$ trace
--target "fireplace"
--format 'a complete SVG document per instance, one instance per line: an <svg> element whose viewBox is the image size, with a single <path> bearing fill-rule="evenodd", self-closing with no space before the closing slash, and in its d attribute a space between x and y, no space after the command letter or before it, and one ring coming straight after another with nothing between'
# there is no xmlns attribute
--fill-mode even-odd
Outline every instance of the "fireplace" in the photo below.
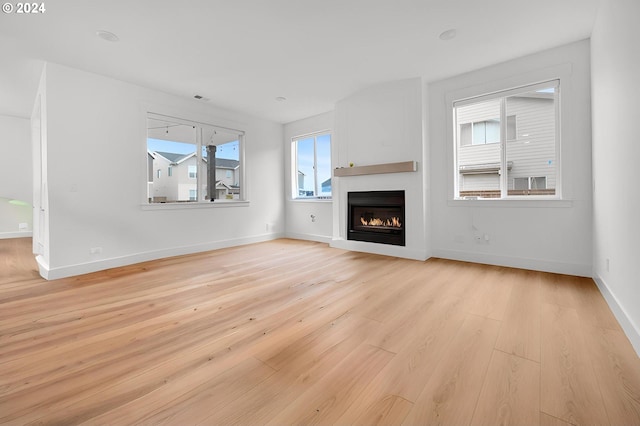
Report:
<svg viewBox="0 0 640 426"><path fill-rule="evenodd" d="M369 191L365 192L348 192L348 219L347 240L353 240L394 245L405 246L405 237L404 210L405 202L404 191Z"/></svg>

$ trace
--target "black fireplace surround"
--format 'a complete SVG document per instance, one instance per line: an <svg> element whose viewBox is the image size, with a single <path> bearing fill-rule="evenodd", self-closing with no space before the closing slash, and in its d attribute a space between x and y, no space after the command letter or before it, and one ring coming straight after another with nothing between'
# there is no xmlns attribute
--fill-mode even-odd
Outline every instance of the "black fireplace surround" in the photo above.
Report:
<svg viewBox="0 0 640 426"><path fill-rule="evenodd" d="M365 192L351 192L347 193L348 203L348 220L347 239L361 241L394 245L405 246L405 196L404 191L367 191Z"/></svg>

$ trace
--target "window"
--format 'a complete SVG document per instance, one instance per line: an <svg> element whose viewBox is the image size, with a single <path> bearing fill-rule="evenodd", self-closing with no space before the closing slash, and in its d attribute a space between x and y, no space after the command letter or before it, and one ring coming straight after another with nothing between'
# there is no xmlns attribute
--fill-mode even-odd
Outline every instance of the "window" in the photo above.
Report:
<svg viewBox="0 0 640 426"><path fill-rule="evenodd" d="M324 132L292 139L292 166L293 174L292 178L293 186L293 198L330 198L332 193L331 190L331 134Z"/></svg>
<svg viewBox="0 0 640 426"><path fill-rule="evenodd" d="M245 132L152 113L147 114L147 162L151 179L147 184L148 203L202 202L211 200L244 200L242 188L243 175L241 161L242 157L241 152ZM221 185L221 181L226 175L227 170L235 170L234 178ZM166 167L167 177L161 180L161 170Z"/></svg>
<svg viewBox="0 0 640 426"><path fill-rule="evenodd" d="M559 165L557 160L559 151L559 112L558 104L559 80L552 81L453 102L455 169L455 197L461 199L507 198L517 196L559 196L558 179Z"/></svg>
<svg viewBox="0 0 640 426"><path fill-rule="evenodd" d="M521 191L526 192L546 190L546 177L519 177L513 179L513 191ZM520 195L529 195L524 193Z"/></svg>

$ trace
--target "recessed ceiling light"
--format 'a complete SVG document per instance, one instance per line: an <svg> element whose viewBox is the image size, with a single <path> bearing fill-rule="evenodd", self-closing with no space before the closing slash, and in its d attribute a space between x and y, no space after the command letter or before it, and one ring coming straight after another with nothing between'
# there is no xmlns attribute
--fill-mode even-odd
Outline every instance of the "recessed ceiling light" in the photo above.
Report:
<svg viewBox="0 0 640 426"><path fill-rule="evenodd" d="M450 40L456 37L457 33L456 29L449 29L445 31L444 31L439 35L439 39L445 41Z"/></svg>
<svg viewBox="0 0 640 426"><path fill-rule="evenodd" d="M116 42L119 41L119 37L115 34L111 32L102 30L98 30L97 32L96 30L96 35L100 38L106 41L112 42Z"/></svg>
<svg viewBox="0 0 640 426"><path fill-rule="evenodd" d="M279 96L274 99L277 101L282 102L287 100L287 98L282 96Z"/></svg>

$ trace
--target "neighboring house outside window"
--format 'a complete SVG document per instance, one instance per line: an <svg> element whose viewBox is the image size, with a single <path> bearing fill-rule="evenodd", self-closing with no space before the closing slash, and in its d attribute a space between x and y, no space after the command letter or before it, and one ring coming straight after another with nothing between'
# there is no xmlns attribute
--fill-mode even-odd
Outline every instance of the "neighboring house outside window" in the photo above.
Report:
<svg viewBox="0 0 640 426"><path fill-rule="evenodd" d="M239 193L239 162L235 160L220 158L216 158L216 198L221 199L233 199L238 197Z"/></svg>
<svg viewBox="0 0 640 426"><path fill-rule="evenodd" d="M323 182L321 186L323 194L324 193L331 193L331 178L329 178Z"/></svg>
<svg viewBox="0 0 640 426"><path fill-rule="evenodd" d="M557 162L559 147L558 94L560 82L556 80L497 93L458 101L453 104L455 168L457 177L455 198L505 198L517 196L557 196L556 186L559 169Z"/></svg>
<svg viewBox="0 0 640 426"><path fill-rule="evenodd" d="M210 197L207 180L209 167L207 145L216 146L215 171L215 189L212 189L213 197L220 200L242 200L241 143L244 136L243 132L226 129L149 113L148 118L147 157L149 171L149 180L147 184L148 203L172 203L202 201L209 201ZM163 174L161 170L166 167L167 173Z"/></svg>
<svg viewBox="0 0 640 426"><path fill-rule="evenodd" d="M197 185L192 181L196 178L192 176L192 171L197 169L196 158L194 154L189 154L185 155L166 152L154 152L157 163L162 161L172 164L167 169L171 171L169 175L173 175L172 171L175 167L178 171L177 176L186 176L187 180L180 181L176 184L166 185L162 186L163 190L160 200L161 202L184 201L197 201ZM226 159L216 158L216 199L239 199L240 192L239 181L239 161ZM201 160L202 164L201 169L206 180L207 171L207 165L205 160ZM157 181L158 187L164 181ZM182 175L179 170L183 170Z"/></svg>
<svg viewBox="0 0 640 426"><path fill-rule="evenodd" d="M321 132L292 139L292 178L293 198L331 198L331 177L332 173L331 164L331 135L327 132Z"/></svg>

